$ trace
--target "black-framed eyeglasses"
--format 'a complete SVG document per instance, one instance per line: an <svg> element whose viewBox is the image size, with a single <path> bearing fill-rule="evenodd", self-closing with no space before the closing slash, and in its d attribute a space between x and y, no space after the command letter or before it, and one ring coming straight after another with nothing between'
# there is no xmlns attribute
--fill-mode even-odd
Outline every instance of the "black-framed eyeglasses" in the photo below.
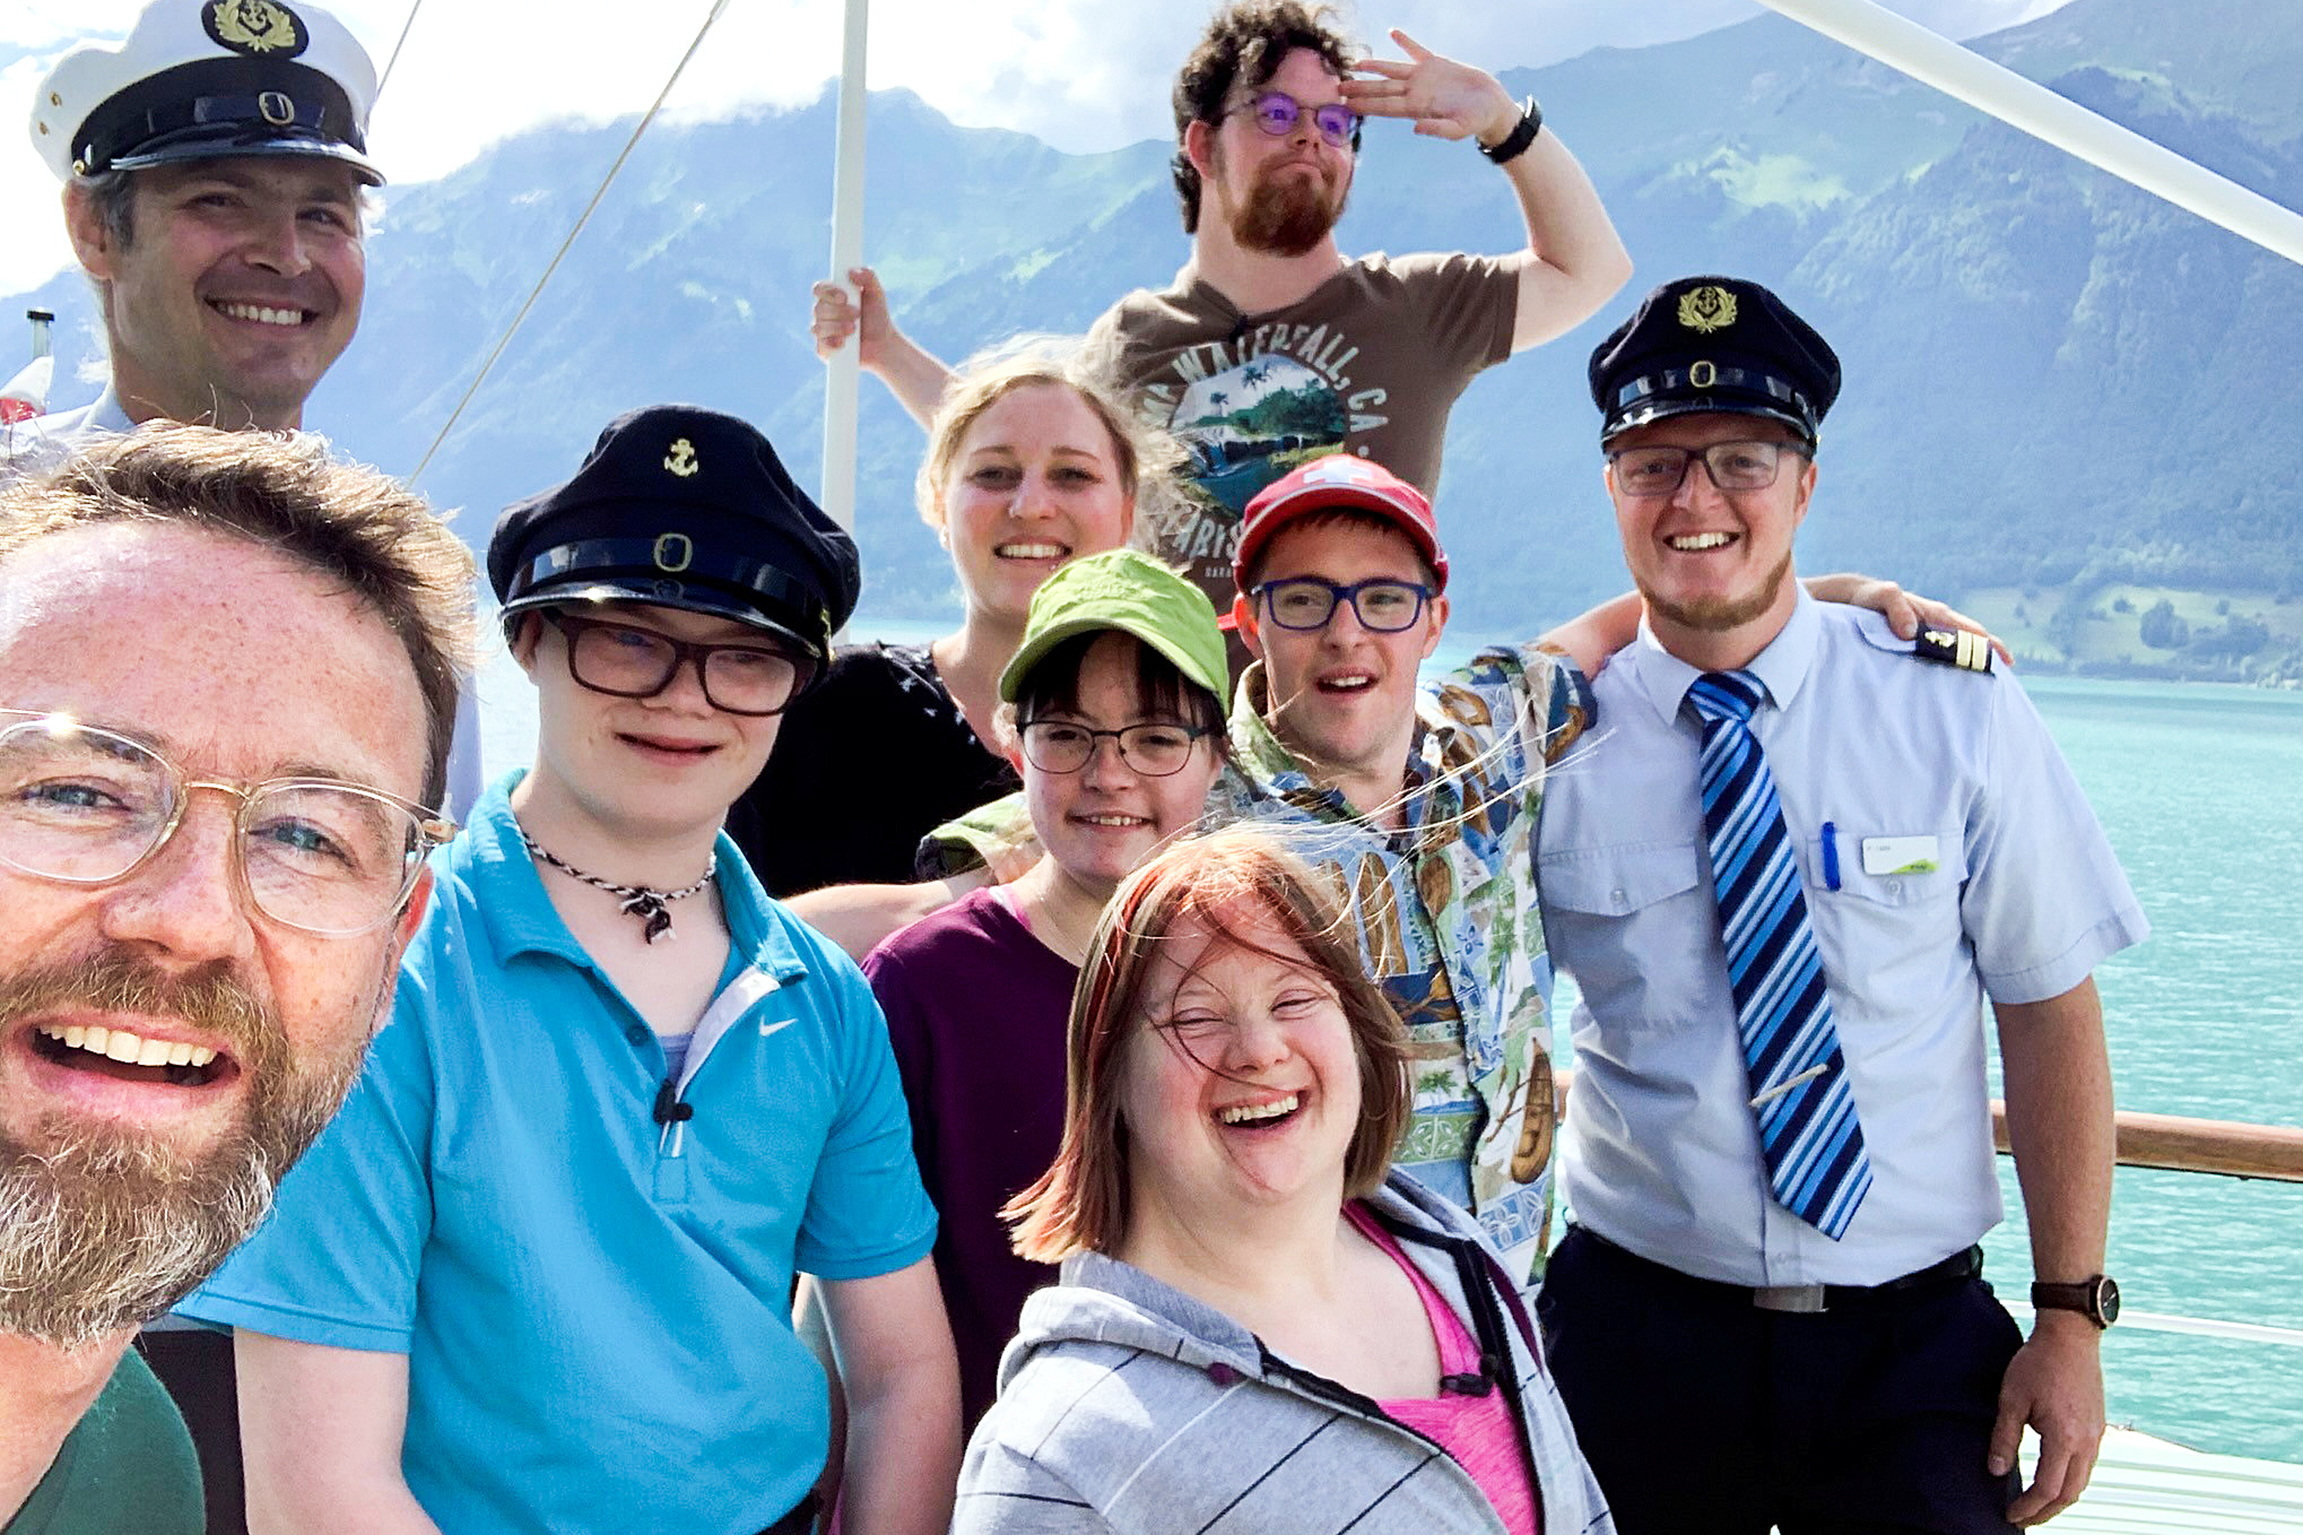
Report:
<svg viewBox="0 0 2303 1535"><path fill-rule="evenodd" d="M192 791L206 789L237 798L233 862L238 886L256 910L283 925L331 938L374 931L404 911L429 849L450 839L457 829L437 812L374 787L319 777L287 777L246 784L190 779L179 766L147 742L62 715L0 708L0 863L28 875L67 884L101 886L125 879L160 853L182 822Z"/></svg>
<svg viewBox="0 0 2303 1535"><path fill-rule="evenodd" d="M1282 628L1300 631L1320 630L1330 621L1339 604L1349 601L1361 625L1372 632L1389 633L1405 630L1417 622L1434 591L1426 585L1390 578L1376 578L1345 585L1314 577L1294 577L1260 583L1251 594L1262 602L1272 621Z"/></svg>
<svg viewBox="0 0 2303 1535"><path fill-rule="evenodd" d="M1723 491L1759 490L1775 484L1784 454L1805 455L1799 444L1770 440L1718 442L1700 450L1668 445L1639 446L1614 450L1607 455L1619 491L1634 497L1662 497L1677 493L1693 462L1701 460L1713 485Z"/></svg>
<svg viewBox="0 0 2303 1535"><path fill-rule="evenodd" d="M1044 772L1063 775L1079 771L1087 766L1100 739L1112 739L1124 765L1148 777L1167 777L1181 770L1189 761L1197 741L1213 733L1210 729L1162 721L1140 723L1114 730L1093 729L1070 721L1043 719L1025 722L1018 728L1027 762Z"/></svg>
<svg viewBox="0 0 2303 1535"><path fill-rule="evenodd" d="M1337 101L1309 109L1286 91L1268 90L1258 94L1245 103L1228 109L1227 114L1246 112L1262 132L1271 137L1283 137L1293 132L1307 111L1321 137L1332 146L1357 150L1363 117Z"/></svg>
<svg viewBox="0 0 2303 1535"><path fill-rule="evenodd" d="M781 713L813 681L818 665L816 658L776 646L735 642L694 643L629 623L600 620L548 609L544 616L566 635L570 676L586 689L612 696L638 699L656 696L670 686L682 664L694 664L708 703L729 714L757 717Z"/></svg>

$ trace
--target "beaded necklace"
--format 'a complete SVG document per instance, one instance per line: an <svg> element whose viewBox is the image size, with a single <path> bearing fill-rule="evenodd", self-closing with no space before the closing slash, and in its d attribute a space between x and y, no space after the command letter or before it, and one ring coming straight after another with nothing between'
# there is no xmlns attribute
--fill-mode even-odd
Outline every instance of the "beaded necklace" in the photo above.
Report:
<svg viewBox="0 0 2303 1535"><path fill-rule="evenodd" d="M548 851L523 830L522 840L531 855L569 877L620 898L622 911L642 921L644 940L651 945L660 937L677 938L667 903L696 895L710 885L716 874L716 851L702 876L692 884L677 890L666 891L612 882L576 868Z"/></svg>

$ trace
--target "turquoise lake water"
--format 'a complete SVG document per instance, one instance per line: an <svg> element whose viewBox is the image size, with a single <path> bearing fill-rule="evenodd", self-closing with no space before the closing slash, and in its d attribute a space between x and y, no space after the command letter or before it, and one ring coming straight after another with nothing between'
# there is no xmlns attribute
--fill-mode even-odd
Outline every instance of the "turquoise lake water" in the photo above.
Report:
<svg viewBox="0 0 2303 1535"><path fill-rule="evenodd" d="M2036 678L2027 685L2105 826L2153 926L2153 937L2099 971L2120 1108L2303 1127L2303 695L2207 685L2132 684ZM2128 1311L2303 1328L2303 1186L2124 1168L2117 1176L2109 1268L2122 1282ZM2201 1449L2303 1462L2303 1348L2165 1334L2122 1325L2104 1343L2111 1421ZM483 672L483 756L490 775L526 762L533 749L534 694L500 650ZM2012 1162L1999 1159L2010 1221L1986 1239L1987 1270L2004 1296L2026 1295L2030 1267ZM858 623L853 632L918 642L938 631L931 626Z"/></svg>

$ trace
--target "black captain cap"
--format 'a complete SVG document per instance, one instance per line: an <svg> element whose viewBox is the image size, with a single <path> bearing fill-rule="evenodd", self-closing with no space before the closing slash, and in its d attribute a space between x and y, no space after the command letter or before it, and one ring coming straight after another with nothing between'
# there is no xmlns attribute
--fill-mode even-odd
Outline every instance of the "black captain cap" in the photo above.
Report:
<svg viewBox="0 0 2303 1535"><path fill-rule="evenodd" d="M118 47L83 46L62 58L36 90L30 127L34 146L60 180L211 157L298 156L340 160L372 184L384 179L366 157L365 135L378 84L370 56L343 24L320 8L277 0L153 0Z"/></svg>
<svg viewBox="0 0 2303 1535"><path fill-rule="evenodd" d="M1780 421L1796 430L1812 450L1822 420L1839 393L1841 375L1838 357L1820 335L1767 288L1741 279L1705 275L1680 279L1653 289L1630 318L1594 349L1588 371L1591 394L1603 415L1602 442L1649 422L1689 413L1747 414Z"/></svg>
<svg viewBox="0 0 2303 1535"><path fill-rule="evenodd" d="M503 512L488 549L487 568L506 623L530 608L586 602L641 602L731 618L793 640L821 660L829 657L833 635L850 617L861 590L855 543L792 481L766 437L740 418L692 406L658 404L611 421L573 478Z"/></svg>

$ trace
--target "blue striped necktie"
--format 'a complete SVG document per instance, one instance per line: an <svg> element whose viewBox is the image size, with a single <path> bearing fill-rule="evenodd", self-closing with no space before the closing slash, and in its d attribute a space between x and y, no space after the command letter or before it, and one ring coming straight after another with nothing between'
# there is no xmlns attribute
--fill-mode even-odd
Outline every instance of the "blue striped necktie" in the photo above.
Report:
<svg viewBox="0 0 2303 1535"><path fill-rule="evenodd" d="M1835 1241L1843 1235L1872 1183L1871 1174L1801 884L1772 775L1747 722L1765 695L1764 685L1748 671L1705 673L1690 686L1687 702L1701 723L1700 786L1712 871L1741 1042L1772 1193L1781 1205Z"/></svg>

